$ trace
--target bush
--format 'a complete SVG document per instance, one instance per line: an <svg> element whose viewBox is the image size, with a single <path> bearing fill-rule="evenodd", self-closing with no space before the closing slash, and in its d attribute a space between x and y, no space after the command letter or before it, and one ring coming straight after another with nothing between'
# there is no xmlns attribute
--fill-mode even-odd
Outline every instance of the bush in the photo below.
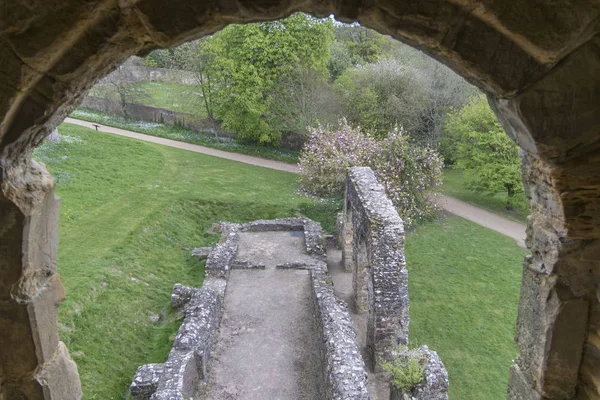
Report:
<svg viewBox="0 0 600 400"><path fill-rule="evenodd" d="M379 141L366 133L361 132L360 128L352 128L345 120L341 120L337 128L332 130L321 127L310 130L310 136L300 156L301 187L308 192L320 196L342 195L348 168L359 166L371 167L381 184L385 187L387 195L392 201L406 225L411 225L418 221L433 216L439 208L437 204L437 190L442 182L442 159L436 152L428 148L412 145L401 129L396 129L389 133L385 139Z"/></svg>
<svg viewBox="0 0 600 400"><path fill-rule="evenodd" d="M422 354L418 349L409 351L407 348L401 350L398 355L393 361L382 365L383 369L392 375L392 385L403 392L408 393L422 381L425 379L425 369L423 365L425 361Z"/></svg>

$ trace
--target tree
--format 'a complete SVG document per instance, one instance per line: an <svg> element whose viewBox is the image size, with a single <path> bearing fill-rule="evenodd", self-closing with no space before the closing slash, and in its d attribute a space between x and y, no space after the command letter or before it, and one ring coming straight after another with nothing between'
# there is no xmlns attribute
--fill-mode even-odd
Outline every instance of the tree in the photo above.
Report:
<svg viewBox="0 0 600 400"><path fill-rule="evenodd" d="M518 146L507 136L487 102L485 95L481 94L472 98L462 109L449 115L446 126L449 136L449 140L453 142L451 147L455 149L455 167L464 170L467 180L468 187L476 191L495 193L503 190L507 195L506 209L514 209L514 195L523 192L523 188Z"/></svg>
<svg viewBox="0 0 600 400"><path fill-rule="evenodd" d="M377 62L379 59L388 55L390 50L393 39L380 34L373 30L361 26L357 24L347 24L339 22L335 24L335 39L331 44L330 48L331 56L328 67L332 81L337 79L346 69L365 64Z"/></svg>
<svg viewBox="0 0 600 400"><path fill-rule="evenodd" d="M215 99L219 84L219 80L220 68L218 62L219 52L222 45L219 42L219 36L211 36L191 42L185 43L173 49L171 56L171 64L178 69L193 73L197 90L190 92L197 95L191 100L203 109L208 120L215 124ZM203 113L197 113L199 116Z"/></svg>
<svg viewBox="0 0 600 400"><path fill-rule="evenodd" d="M345 120L341 120L336 128L332 129L320 127L310 130L310 137L303 150L300 159L300 168L301 184L304 190L321 196L342 195L348 168L356 166L370 166L408 227L420 220L434 216L439 208L436 201L438 189L441 184L443 161L434 150L412 144L400 129L394 129L386 135L385 139L379 140L357 128L351 127Z"/></svg>
<svg viewBox="0 0 600 400"><path fill-rule="evenodd" d="M292 72L280 78L275 87L273 94L274 101L271 111L275 124L285 131L307 134L307 128L313 128L320 124L326 125L336 124L342 112L338 98L328 82L326 75L311 68L298 66Z"/></svg>
<svg viewBox="0 0 600 400"><path fill-rule="evenodd" d="M418 70L408 65L404 65L396 60L385 58L373 64L367 64L346 70L336 82L337 89L344 107L345 114L350 122L361 127L377 136L384 136L395 126L402 126L409 135L419 128L421 121L421 116L426 108L428 99L424 84Z"/></svg>
<svg viewBox="0 0 600 400"><path fill-rule="evenodd" d="M276 143L284 127L278 115L273 112L275 100L286 88L278 84L299 71L313 71L310 73L326 75L326 66L329 59L329 46L333 38L331 21L317 19L305 14L298 13L280 21L243 25L231 25L214 35L212 41L214 58L211 70L216 74L217 88L213 95L215 115L223 121L223 126L237 133L238 137L254 140L260 143Z"/></svg>

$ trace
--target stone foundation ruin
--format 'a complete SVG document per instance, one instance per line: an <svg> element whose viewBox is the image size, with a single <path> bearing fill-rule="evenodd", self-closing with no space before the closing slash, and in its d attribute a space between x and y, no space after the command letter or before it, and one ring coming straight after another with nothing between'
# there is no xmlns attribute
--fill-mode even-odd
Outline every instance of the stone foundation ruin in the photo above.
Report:
<svg viewBox="0 0 600 400"><path fill-rule="evenodd" d="M204 285L201 289L191 288L176 284L172 294L172 306L184 315L183 322L175 338L172 349L165 363L143 365L137 371L130 388L131 400L182 400L190 397L204 399L210 382L215 385L214 357L224 357L222 352L216 351L218 340L227 340L227 347L234 346L220 331L221 321L227 313L226 305L228 296L232 296L229 281L234 269L243 269L254 275L246 275L257 279L268 270L280 270L300 276L309 275L310 307L316 329L313 333L318 344L316 366L319 370L318 377L308 383L319 390L318 398L338 400L368 400L370 396L368 389L367 374L354 324L348 306L336 293L328 270L324 245L325 241L319 224L304 218L289 218L269 221L261 220L246 224L218 223L211 230L222 233L220 242L213 247L195 249L192 255L206 260ZM380 310L368 321L377 321L378 327L369 331L374 348L389 361L398 352L397 343L406 343L408 318L402 313L407 312L408 299L394 297L393 293L406 293L406 274L404 269L403 279L395 289L388 285L385 297L397 299L394 303L383 302L371 293L369 298ZM303 251L307 256L296 261L267 265L269 261L261 262L240 258L240 247L245 234L278 233L285 234L302 234ZM448 386L447 374L436 353L425 348L422 352L426 361L425 379L410 393L406 393L408 399L445 399ZM351 172L348 179L356 196L362 196L362 188L378 188L370 168L357 168ZM379 268L387 271L387 275L399 274L404 267L399 258L381 256L383 261L395 259L395 263L374 265L364 270L377 272ZM400 228L402 224L397 215L389 221ZM395 246L396 253L402 255L402 241ZM387 204L384 197L379 205L372 204L375 209ZM294 352L284 355L292 360L295 356ZM310 321L303 320L302 325L312 325ZM395 307L387 311L382 309L390 305ZM384 325L386 318L393 323ZM392 398L398 393L392 392Z"/></svg>
<svg viewBox="0 0 600 400"><path fill-rule="evenodd" d="M366 400L370 398L367 373L355 327L361 320L353 320L348 305L338 297L328 271L324 237L319 224L305 218L288 218L276 220L260 220L245 224L217 223L210 230L221 234L221 241L212 247L194 249L192 256L206 260L204 287L197 289L176 284L172 293L172 306L184 315L183 322L175 338L172 349L165 363L144 365L139 368L130 387L131 400L182 400L186 398L203 398L215 373L211 368L213 357L227 357L214 351L222 334L219 329L230 293L229 281L234 269L245 270L255 275L244 275L250 282L258 279L266 270L297 271L297 275L308 275L310 280L311 315L315 318L318 351L319 377L309 383L319 390L318 398L338 400ZM381 370L381 365L400 355L419 354L424 363L425 373L424 380L407 393L391 389L390 399L447 400L448 376L442 362L436 353L425 347L414 350L408 349L408 278L404 258L403 223L370 168L358 167L348 172L345 214L342 219L340 235L344 238L344 265L351 265L355 307L365 313L361 305L366 304L368 310L367 345L374 368ZM302 237L302 257L284 262L275 262L267 256L269 251L286 252L291 249L280 248L260 249L260 242L253 244L259 248L248 255L251 259L243 259L240 246L245 236L278 233ZM312 325L310 321L302 320L303 325ZM294 358L292 352L285 357Z"/></svg>
<svg viewBox="0 0 600 400"><path fill-rule="evenodd" d="M177 334L167 361L163 364L151 364L140 366L129 389L132 400L182 400L194 396L208 381L211 371L211 359L217 338L219 325L222 317L230 272L235 269L264 270L266 266L237 258L240 235L246 232L303 232L306 253L313 257L311 262L277 264L276 269L291 269L307 271L310 277L314 312L320 337L317 343L323 343L319 351L322 369L323 398L338 400L348 399L367 400L367 376L346 304L336 296L329 278L325 261L324 238L319 224L305 218L289 218L269 221L260 220L247 224L218 223L211 230L222 234L220 242L211 248L194 249L193 255L206 259L204 285L199 289L185 287L176 283L172 295L172 306L184 313L184 320Z"/></svg>

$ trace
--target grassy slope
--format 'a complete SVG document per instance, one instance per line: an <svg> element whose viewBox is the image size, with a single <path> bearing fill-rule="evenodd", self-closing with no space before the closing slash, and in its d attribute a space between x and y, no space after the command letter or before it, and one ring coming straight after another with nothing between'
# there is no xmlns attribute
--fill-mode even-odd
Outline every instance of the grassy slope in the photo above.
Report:
<svg viewBox="0 0 600 400"><path fill-rule="evenodd" d="M140 102L145 105L167 109L180 112L190 113L200 118L206 117L206 110L200 93L198 92L199 88L193 85L189 85L165 82L141 82L137 84L149 96Z"/></svg>
<svg viewBox="0 0 600 400"><path fill-rule="evenodd" d="M449 217L444 221L423 226L414 233L408 235L406 241L406 254L409 276L411 326L410 331L412 344L426 344L439 353L449 372L450 384L450 398L457 400L489 400L505 398L509 366L518 353L513 342L521 276L521 266L525 251L516 246L514 240L465 220L457 217Z"/></svg>
<svg viewBox="0 0 600 400"><path fill-rule="evenodd" d="M60 308L61 338L66 342L79 366L86 399L121 399L137 366L149 362L163 362L170 347L168 337L176 331L178 323L169 310L170 289L177 282L196 286L201 284L203 273L202 264L189 257L192 247L215 244L219 236L206 234L206 228L218 220L243 221L303 214L322 221L331 229L337 203L321 203L296 195L297 176L170 148L103 134L65 123L60 128L63 141L59 144L47 143L35 153L35 158L46 163L57 179L57 193L62 199L60 226L59 271L67 291L67 299ZM162 315L162 321L154 324L149 318L151 314Z"/></svg>
<svg viewBox="0 0 600 400"><path fill-rule="evenodd" d="M130 97L140 104L155 107L162 108L178 112L190 113L200 118L206 117L205 107L202 101L202 97L196 86L169 82L161 82L146 81L127 84L131 91ZM119 97L117 92L111 84L98 84L91 89L90 94L96 96L118 99Z"/></svg>
<svg viewBox="0 0 600 400"><path fill-rule="evenodd" d="M340 202L318 202L296 195L297 176L95 132L64 123L61 127L62 144L46 143L34 157L46 163L57 179L57 194L62 197L60 228L59 271L67 291L67 299L60 308L61 337L68 345L79 367L86 399L121 399L137 367L143 363L164 361L170 346L169 337L176 331L179 322L170 311L169 294L174 282L200 286L203 272L202 264L188 257L192 247L214 244L219 237L205 233L208 227L217 220L242 221L302 214L319 221L331 232L334 227L334 217ZM441 226L432 223L407 236L407 257L410 274L411 306L411 334L415 343L426 343L441 354L450 372L452 399L492 399L504 397L508 364L516 353L512 343L522 252L511 240L457 218L449 218ZM150 322L150 314L161 315L160 323Z"/></svg>
<svg viewBox="0 0 600 400"><path fill-rule="evenodd" d="M463 173L459 170L446 169L444 172L444 182L442 190L447 195L503 216L512 220L525 223L529 212L528 206L524 194L519 194L515 196L515 210L506 210L505 206L507 197L505 193L497 193L493 195L475 192L466 188Z"/></svg>

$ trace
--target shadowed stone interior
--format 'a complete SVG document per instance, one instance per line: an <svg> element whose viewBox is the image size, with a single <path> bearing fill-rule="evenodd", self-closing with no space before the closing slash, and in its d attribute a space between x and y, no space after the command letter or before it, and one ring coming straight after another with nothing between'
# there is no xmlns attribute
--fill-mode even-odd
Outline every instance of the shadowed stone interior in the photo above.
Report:
<svg viewBox="0 0 600 400"><path fill-rule="evenodd" d="M392 203L386 195L383 187L377 180L372 170L368 167L355 167L350 170L346 180L345 203L345 214L351 217L341 218L344 222L342 233L353 232L353 238L344 238L343 247L343 265L352 264L353 290L354 306L359 313L368 311L367 324L367 345L373 365L376 370L381 368L381 362L388 360L400 345L408 345L409 308L408 279L404 254L404 230L403 223ZM348 254L352 254L352 261L347 260Z"/></svg>
<svg viewBox="0 0 600 400"><path fill-rule="evenodd" d="M438 0L413 1L405 0L256 0L198 2L187 0L160 1L68 0L58 2L9 0L0 4L0 121L0 329L0 398L57 399L65 400L81 398L75 366L56 336L56 309L62 290L56 274L56 231L58 204L53 196L54 184L44 165L31 161L31 152L81 100L85 91L132 54L143 55L155 48L172 46L216 31L228 24L277 19L299 10L322 16L333 14L343 21L356 21L426 51L484 90L510 136L521 146L526 190L532 211L528 224L528 245L533 254L525 262L516 338L521 353L510 373L509 399L600 399L600 311L598 289L600 271L600 1Z"/></svg>

